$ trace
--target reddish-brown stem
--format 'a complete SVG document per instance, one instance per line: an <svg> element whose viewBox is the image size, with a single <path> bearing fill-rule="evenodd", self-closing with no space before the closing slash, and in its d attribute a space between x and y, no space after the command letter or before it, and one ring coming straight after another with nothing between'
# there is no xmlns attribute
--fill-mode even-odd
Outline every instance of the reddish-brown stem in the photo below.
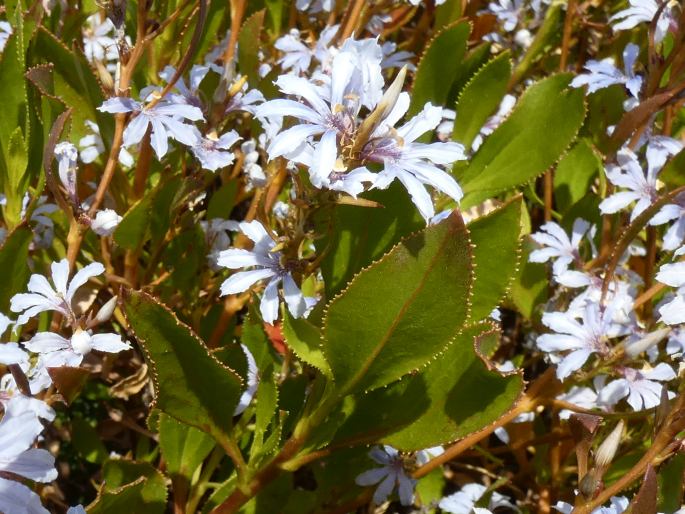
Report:
<svg viewBox="0 0 685 514"><path fill-rule="evenodd" d="M573 26L573 18L576 12L577 4L577 0L569 0L567 7L564 23L559 68L562 72L566 70L567 65Z"/></svg>
<svg viewBox="0 0 685 514"><path fill-rule="evenodd" d="M246 0L231 0L231 31L228 44L223 57L224 68L227 68L233 60L235 49L237 43L240 30L246 7Z"/></svg>
<svg viewBox="0 0 685 514"><path fill-rule="evenodd" d="M602 288L601 303L603 303L607 293L610 284L619 261L624 252L630 243L655 214L665 205L669 203L679 194L685 191L685 186L681 186L659 198L646 209L623 231L621 236L614 246L613 252L606 267Z"/></svg>
<svg viewBox="0 0 685 514"><path fill-rule="evenodd" d="M553 180L553 170L548 170L544 176L544 218L545 222L552 220L553 200L553 193L554 189Z"/></svg>
<svg viewBox="0 0 685 514"><path fill-rule="evenodd" d="M362 11L366 2L363 0L354 0L350 4L339 29L333 41L336 43L343 41L352 35L356 27Z"/></svg>
<svg viewBox="0 0 685 514"><path fill-rule="evenodd" d="M571 514L589 514L596 508L602 505L612 497L617 495L637 480L641 478L649 465L660 462L660 454L671 445L679 432L685 429L685 415L683 411L685 407L685 398L681 391L668 417L657 434L651 447L633 467L602 491L593 499L582 505L575 507Z"/></svg>
<svg viewBox="0 0 685 514"><path fill-rule="evenodd" d="M457 442L443 453L420 467L413 473L413 477L417 479L422 477L443 464L455 458L474 445L486 438L498 428L505 425L521 414L532 410L544 397L555 394L558 389L555 385L554 368L549 368L535 381L514 408L491 425L471 434Z"/></svg>

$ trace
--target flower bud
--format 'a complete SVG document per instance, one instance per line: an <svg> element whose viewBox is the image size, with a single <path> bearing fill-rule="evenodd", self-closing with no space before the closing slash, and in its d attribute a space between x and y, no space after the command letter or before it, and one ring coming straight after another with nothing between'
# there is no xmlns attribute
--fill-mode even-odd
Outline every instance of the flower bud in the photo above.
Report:
<svg viewBox="0 0 685 514"><path fill-rule="evenodd" d="M666 327L647 334L642 338L633 342L627 342L625 345L625 352L628 357L633 358L660 342L670 331L670 328Z"/></svg>
<svg viewBox="0 0 685 514"><path fill-rule="evenodd" d="M54 153L58 163L58 172L59 178L70 198L74 203L78 203L76 188L76 177L78 153L77 149L72 143L66 142L61 142L55 146Z"/></svg>
<svg viewBox="0 0 685 514"><path fill-rule="evenodd" d="M123 218L111 209L105 209L98 212L91 224L91 229L97 234L104 237L110 236L114 231L122 219Z"/></svg>
<svg viewBox="0 0 685 514"><path fill-rule="evenodd" d="M74 333L71 338L71 345L73 350L77 353L83 355L87 355L92 349L91 340L91 336L88 332L81 329L77 329Z"/></svg>
<svg viewBox="0 0 685 514"><path fill-rule="evenodd" d="M622 419L605 440L602 443L599 447L596 453L595 460L596 467L604 471L611 463L616 453L620 443L625 424Z"/></svg>
<svg viewBox="0 0 685 514"><path fill-rule="evenodd" d="M116 307L118 298L117 296L114 296L104 304L99 310L94 320L98 323L104 323L110 319Z"/></svg>

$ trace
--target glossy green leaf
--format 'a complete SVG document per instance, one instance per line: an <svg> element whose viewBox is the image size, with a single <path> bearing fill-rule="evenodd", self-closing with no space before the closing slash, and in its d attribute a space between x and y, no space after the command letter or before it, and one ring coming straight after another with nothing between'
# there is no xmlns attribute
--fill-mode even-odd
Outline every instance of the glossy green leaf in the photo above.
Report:
<svg viewBox="0 0 685 514"><path fill-rule="evenodd" d="M382 256L403 237L422 228L425 224L404 188L398 184L394 184L386 190L364 194L364 198L380 203L383 207L373 208L345 205L335 206L332 214L324 213L325 219L320 222L321 232L328 235L317 242L317 251L326 253L321 265L327 295L330 299L345 286L357 272Z"/></svg>
<svg viewBox="0 0 685 514"><path fill-rule="evenodd" d="M574 204L582 199L590 189L594 180L603 169L602 159L586 140L581 140L561 159L554 173L554 187L555 209L563 214Z"/></svg>
<svg viewBox="0 0 685 514"><path fill-rule="evenodd" d="M104 144L108 147L113 137L113 130L114 120L111 114L103 113L97 110L104 100L104 96L99 83L82 51L77 48L69 48L42 26L36 32L34 40L34 55L40 56L40 62L50 63L53 67L53 80L54 94L66 105L73 108L73 132L72 137L76 140L90 131L85 124L85 120L97 121Z"/></svg>
<svg viewBox="0 0 685 514"><path fill-rule="evenodd" d="M334 444L371 444L376 438L401 450L416 450L450 442L487 426L509 410L518 398L523 388L523 378L517 374L504 375L490 369L480 356L477 347L484 345L495 347L499 344L499 333L487 322L469 326L456 336L447 349L439 355L425 368L383 388L372 391L359 398L347 397L347 416L335 436Z"/></svg>
<svg viewBox="0 0 685 514"><path fill-rule="evenodd" d="M175 475L180 475L189 480L215 446L213 439L203 432L191 426L184 424L161 412L159 419L158 428L160 449L166 465L166 471L173 480Z"/></svg>
<svg viewBox="0 0 685 514"><path fill-rule="evenodd" d="M164 514L166 505L167 490L164 476L150 464L120 459L106 461L102 469L103 486L95 502L88 507L89 514L96 513L127 512L132 513L143 512L153 514Z"/></svg>
<svg viewBox="0 0 685 514"><path fill-rule="evenodd" d="M99 435L94 427L90 423L79 416L75 416L72 420L71 427L72 442L82 458L88 462L100 465L107 460L109 454Z"/></svg>
<svg viewBox="0 0 685 514"><path fill-rule="evenodd" d="M124 301L124 309L131 328L144 353L152 374L156 397L155 404L157 408L181 422L199 428L221 441L232 424L232 415L241 393L241 378L210 354L202 341L185 325L180 322L172 312L145 293L129 292ZM217 391L222 391L218 398Z"/></svg>
<svg viewBox="0 0 685 514"><path fill-rule="evenodd" d="M248 18L242 25L238 39L238 62L241 73L248 77L248 84L257 85L260 80L259 69L260 61L258 55L261 44L260 38L264 23L265 11L260 10Z"/></svg>
<svg viewBox="0 0 685 514"><path fill-rule="evenodd" d="M509 117L485 141L465 171L460 174L459 181L465 193L461 206L469 207L498 194L530 181L550 168L560 157L574 139L583 122L585 112L584 93L579 89L567 89L570 74L559 74L544 79L528 88Z"/></svg>
<svg viewBox="0 0 685 514"><path fill-rule="evenodd" d="M262 374L256 396L255 423L252 444L250 449L251 463L260 457L269 454L275 449L276 445L280 440L280 426L278 418L278 387L274 373L273 367L269 366ZM273 437L268 437L269 431Z"/></svg>
<svg viewBox="0 0 685 514"><path fill-rule="evenodd" d="M543 56L545 52L556 50L556 43L560 40L563 27L563 22L565 10L563 4L553 4L546 12L545 17L542 24L538 30L532 43L514 70L513 75L512 82L518 83L541 57Z"/></svg>
<svg viewBox="0 0 685 514"><path fill-rule="evenodd" d="M14 133L18 129L26 136L28 136L26 126L28 113L27 108L27 100L26 81L24 76L25 66L25 51L22 39L21 27L13 24L14 33L9 37L0 58L0 81L3 93L2 101L3 109L0 119L0 168L6 177L9 173L8 169L10 158L10 142ZM21 6L17 6L16 15L13 13L15 20L21 20Z"/></svg>
<svg viewBox="0 0 685 514"><path fill-rule="evenodd" d="M497 111L499 105L506 92L511 73L511 58L510 53L506 51L490 61L478 71L461 92L456 110L458 115L455 121L452 139L463 144L466 148L470 148L473 141L488 118Z"/></svg>
<svg viewBox="0 0 685 514"><path fill-rule="evenodd" d="M659 488L658 497L658 512L675 512L681 507L683 496L685 492L685 455L680 453L675 455L659 468L658 477Z"/></svg>
<svg viewBox="0 0 685 514"><path fill-rule="evenodd" d="M30 275L29 262L28 264L29 246L33 237L32 231L25 225L21 225L8 235L5 241L0 248L0 311L7 312L9 306L10 298L25 289Z"/></svg>
<svg viewBox="0 0 685 514"><path fill-rule="evenodd" d="M436 105L445 105L465 54L470 30L470 24L464 20L455 24L448 26L436 35L428 44L418 64L412 88L411 103L408 111L410 115L418 113L428 101Z"/></svg>
<svg viewBox="0 0 685 514"><path fill-rule="evenodd" d="M343 292L330 302L324 321L323 350L339 390L346 392L381 387L424 365L447 345L467 319L472 278L470 247L467 233L460 215L455 212L446 220L402 241L381 259L358 274Z"/></svg>
<svg viewBox="0 0 685 514"><path fill-rule="evenodd" d="M143 243L149 232L150 223L152 216L152 209L155 191L152 191L136 203L126 212L114 231L113 236L114 241L121 247L128 250L133 250Z"/></svg>
<svg viewBox="0 0 685 514"><path fill-rule="evenodd" d="M446 0L436 7L434 29L438 29L444 26L454 22L461 18L463 10L462 7L463 3L462 0Z"/></svg>
<svg viewBox="0 0 685 514"><path fill-rule="evenodd" d="M471 241L473 245L474 279L471 318L475 320L480 320L485 318L497 307L509 288L515 272L519 258L521 223L521 214L524 207L521 196L486 215L471 222L468 226Z"/></svg>
<svg viewBox="0 0 685 514"><path fill-rule="evenodd" d="M527 241L522 248L521 263L519 271L516 273L512 283L510 295L515 306L524 317L528 318L532 317L538 305L546 301L548 295L549 281L547 268L544 264L528 262L529 253L538 246L533 241Z"/></svg>
<svg viewBox="0 0 685 514"><path fill-rule="evenodd" d="M139 512L141 507L144 508L144 502L142 498L143 491L147 483L147 478L141 477L133 482L112 490L102 490L94 502L87 507L88 514L108 514L114 512L126 512L128 513Z"/></svg>
<svg viewBox="0 0 685 514"><path fill-rule="evenodd" d="M289 348L303 361L317 369L327 376L331 376L331 371L321 348L321 330L305 318L294 319L287 309L283 309L283 323L282 328L284 337Z"/></svg>
<svg viewBox="0 0 685 514"><path fill-rule="evenodd" d="M511 409L523 391L524 382L521 374L502 375L488 366L477 353L477 346L484 343L480 339L490 339L489 345L497 345L500 335L488 323L471 326L465 329L442 354L417 376L410 376L407 380L424 380L429 401L429 405L425 413L415 422L396 433L384 438L383 441L398 448L416 450L443 444L468 435L492 423ZM403 401L413 401L408 397Z"/></svg>

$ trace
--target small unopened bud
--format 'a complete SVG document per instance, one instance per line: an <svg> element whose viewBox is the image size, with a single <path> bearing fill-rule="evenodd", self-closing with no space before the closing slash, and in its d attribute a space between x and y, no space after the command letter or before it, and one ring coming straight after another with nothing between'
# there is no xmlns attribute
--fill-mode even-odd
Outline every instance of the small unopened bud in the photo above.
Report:
<svg viewBox="0 0 685 514"><path fill-rule="evenodd" d="M633 342L627 342L625 345L625 352L628 357L633 358L660 342L670 332L670 328L663 328L650 333L648 333L645 337Z"/></svg>
<svg viewBox="0 0 685 514"><path fill-rule="evenodd" d="M118 298L117 296L114 296L104 304L100 309L94 319L98 323L104 323L110 319L116 307Z"/></svg>
<svg viewBox="0 0 685 514"><path fill-rule="evenodd" d="M602 470L607 469L614 457L618 449L621 439L625 424L623 420L621 420L614 429L599 447L596 453L595 460L596 467Z"/></svg>
<svg viewBox="0 0 685 514"><path fill-rule="evenodd" d="M579 491L582 496L587 499L593 498L596 492L600 485L600 481L595 477L594 473L590 472L583 477L580 481L579 486Z"/></svg>
<svg viewBox="0 0 685 514"><path fill-rule="evenodd" d="M92 221L90 226L93 231L100 236L107 237L113 234L114 231L123 218L111 209L105 209L97 212L96 216Z"/></svg>
<svg viewBox="0 0 685 514"><path fill-rule="evenodd" d="M83 355L87 355L92 349L92 340L91 336L88 332L81 329L77 329L74 333L71 338L71 345L73 350L77 353Z"/></svg>
<svg viewBox="0 0 685 514"><path fill-rule="evenodd" d="M76 148L72 143L66 142L61 142L55 146L54 153L58 163L58 175L61 182L68 194L71 201L77 204L78 202L76 187L76 179L78 152Z"/></svg>

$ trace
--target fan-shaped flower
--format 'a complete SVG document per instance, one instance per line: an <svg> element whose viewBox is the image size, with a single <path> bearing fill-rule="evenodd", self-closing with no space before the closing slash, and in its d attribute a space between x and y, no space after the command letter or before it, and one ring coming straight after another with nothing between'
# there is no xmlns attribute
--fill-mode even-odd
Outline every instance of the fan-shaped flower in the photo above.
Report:
<svg viewBox="0 0 685 514"><path fill-rule="evenodd" d="M53 262L51 266L51 274L54 288L45 276L38 274L33 274L30 278L27 287L30 293L21 293L12 297L10 304L12 312L21 313L17 320L16 325L25 324L30 318L42 312L53 310L61 313L71 321L75 321L75 315L72 309L72 301L77 290L91 278L104 273L104 266L99 263L92 263L84 267L75 274L69 282L69 262L64 259L59 262Z"/></svg>
<svg viewBox="0 0 685 514"><path fill-rule="evenodd" d="M279 251L275 251L276 243L268 233L262 224L257 221L239 223L240 230L255 243L252 251L235 248L231 248L220 252L217 263L230 269L238 269L248 267L254 267L254 269L235 273L222 283L221 290L221 295L234 294L246 291L254 284L259 281L268 279L260 305L260 311L264 320L272 325L278 317L279 302L278 287L282 282L284 299L291 314L297 318L304 316L309 308L316 302L314 298L305 298L291 275L292 264L287 262Z"/></svg>

